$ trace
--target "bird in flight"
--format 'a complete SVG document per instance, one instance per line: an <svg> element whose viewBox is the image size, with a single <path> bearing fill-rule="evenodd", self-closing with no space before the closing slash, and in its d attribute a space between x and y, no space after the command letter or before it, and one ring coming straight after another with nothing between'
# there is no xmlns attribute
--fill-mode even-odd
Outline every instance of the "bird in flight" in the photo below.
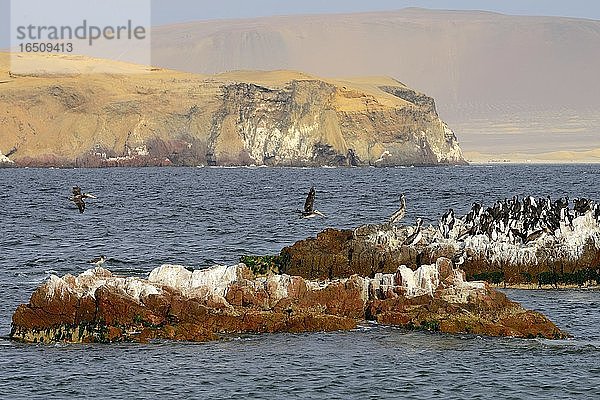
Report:
<svg viewBox="0 0 600 400"><path fill-rule="evenodd" d="M86 205L84 199L87 198L96 198L94 195L86 193L82 193L80 188L79 186L75 186L72 188L72 192L73 196L68 199L76 204L75 205L78 207L80 213L84 213Z"/></svg>
<svg viewBox="0 0 600 400"><path fill-rule="evenodd" d="M306 199L303 211L299 211L302 218L311 218L317 216L327 217L324 214L314 208L314 203L316 192L314 188L315 187L311 187Z"/></svg>

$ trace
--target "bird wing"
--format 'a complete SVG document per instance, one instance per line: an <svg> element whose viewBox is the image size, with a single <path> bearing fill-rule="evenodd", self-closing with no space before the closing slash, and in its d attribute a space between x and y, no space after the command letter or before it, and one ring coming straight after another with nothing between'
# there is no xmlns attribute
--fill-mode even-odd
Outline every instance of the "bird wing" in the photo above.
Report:
<svg viewBox="0 0 600 400"><path fill-rule="evenodd" d="M315 195L315 189L311 188L306 199L304 207L304 211L308 213L312 213L313 211Z"/></svg>
<svg viewBox="0 0 600 400"><path fill-rule="evenodd" d="M83 197L87 198L91 198L96 199L98 198L94 195L89 193L85 193L84 195L83 193Z"/></svg>

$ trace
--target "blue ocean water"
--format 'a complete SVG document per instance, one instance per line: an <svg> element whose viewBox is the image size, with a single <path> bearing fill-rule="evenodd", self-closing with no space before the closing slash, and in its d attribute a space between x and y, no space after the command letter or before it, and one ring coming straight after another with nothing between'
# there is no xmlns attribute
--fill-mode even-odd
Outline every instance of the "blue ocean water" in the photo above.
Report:
<svg viewBox="0 0 600 400"><path fill-rule="evenodd" d="M27 302L33 290L51 274L78 274L91 266L86 261L103 254L109 259L107 267L115 273L142 276L163 263L203 266L236 263L240 255L277 253L281 248L329 227L348 227L382 221L397 208L400 193L406 193L408 223L420 217L434 225L441 214L451 206L462 216L474 201L489 203L515 195L587 197L600 201L599 167L592 165L477 165L469 167L309 169L232 168L0 169L0 336L0 399L93 398L195 398L218 399L339 398L343 399L388 398L515 398L600 398L600 290L506 290L509 297L545 314L575 337L565 341L529 340L424 333L368 324L352 332L300 334L249 335L203 344L163 342L146 345L25 345L7 341L12 313L18 304ZM301 208L309 188L314 185L317 191L316 207L329 217L299 220L294 211ZM99 197L90 200L83 215L67 200L74 184Z"/></svg>

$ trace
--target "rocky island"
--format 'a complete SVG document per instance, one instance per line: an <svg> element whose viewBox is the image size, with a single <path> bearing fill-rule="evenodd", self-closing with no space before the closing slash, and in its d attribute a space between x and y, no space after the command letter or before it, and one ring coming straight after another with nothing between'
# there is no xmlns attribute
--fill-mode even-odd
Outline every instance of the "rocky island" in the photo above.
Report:
<svg viewBox="0 0 600 400"><path fill-rule="evenodd" d="M568 336L540 313L526 310L483 282L465 282L463 272L453 266L450 260L441 257L435 264L422 266L415 271L401 265L393 274L377 274L372 278L354 275L349 278L322 281L281 274L256 275L247 265L220 266L194 271L182 266L164 265L152 271L147 279L114 276L109 270L98 267L76 276L52 277L34 292L28 304L19 306L13 316L11 339L32 343L65 342L117 342L126 341L145 342L152 339L168 339L192 341L214 340L229 334L280 332L301 332L347 330L367 321L416 329L454 333L468 333L498 336L561 338Z"/></svg>
<svg viewBox="0 0 600 400"><path fill-rule="evenodd" d="M449 210L436 226L419 227L386 223L365 225L352 229L326 229L313 238L308 238L283 249L280 254L267 261L278 271L311 279L328 279L359 274L363 276L394 272L400 263L414 269L424 264L434 263L441 257L451 258L464 270L468 279L483 280L493 284L511 285L530 288L568 286L580 287L600 284L600 204L586 198L577 198L571 203L567 197L551 201L550 197L534 199L531 195L520 200L516 195L513 199L498 201L489 207L476 203L466 215L454 217L453 211ZM420 240L407 246L407 239L418 229ZM443 221L447 215L452 215L451 224Z"/></svg>
<svg viewBox="0 0 600 400"><path fill-rule="evenodd" d="M363 225L353 229L326 229L314 237L301 240L271 256L242 256L238 265L195 270L191 267L164 265L153 270L146 279L116 276L102 267L89 270L77 276L52 277L33 293L29 302L18 307L13 316L11 338L27 342L73 341L81 342L145 341L157 338L200 341L217 339L225 335L247 333L324 331L354 329L360 324L372 322L406 328L451 333L469 333L495 336L563 338L568 336L543 315L523 308L492 287L493 283L522 284L534 287L563 284L598 284L600 259L600 204L585 198L539 198L515 196L486 207L476 202L464 217L455 217L451 209L443 215L438 226L423 227L419 217L416 226L402 225L406 204L385 223Z"/></svg>
<svg viewBox="0 0 600 400"><path fill-rule="evenodd" d="M33 65L40 65L39 72L22 75L10 73L9 53L0 53L0 128L0 152L5 155L0 161L1 166L80 167L132 166L258 165L277 166L375 166L465 164L455 133L439 118L433 99L406 86L397 80L384 77L341 79L326 79L290 71L256 72L233 72L215 75L201 75L64 55L20 55ZM96 63L111 63L120 73L111 74L93 73ZM60 75L44 73L44 66L57 64L66 72Z"/></svg>
<svg viewBox="0 0 600 400"><path fill-rule="evenodd" d="M11 338L27 342L82 342L147 341L153 339L167 339L201 341L217 339L224 335L247 333L324 331L352 329L362 323L373 322L407 328L450 333L469 333L495 336L563 338L568 336L540 313L526 310L483 281L468 281L460 266L465 265L465 248L475 257L474 265L491 265L491 257L503 257L522 267L519 262L533 263L541 242L528 246L515 244L514 249L476 235L460 249L458 241L443 229L426 228L421 232L420 220L415 228L388 223L362 226L352 230L327 229L314 238L309 238L284 249L277 256L243 256L240 264L197 270L191 267L164 265L153 270L146 279L117 276L99 266L76 276L52 277L33 293L28 304L20 305L13 315ZM596 211L593 207L574 221L572 234L581 238L578 243L589 249L594 243L599 229L594 218Z"/></svg>

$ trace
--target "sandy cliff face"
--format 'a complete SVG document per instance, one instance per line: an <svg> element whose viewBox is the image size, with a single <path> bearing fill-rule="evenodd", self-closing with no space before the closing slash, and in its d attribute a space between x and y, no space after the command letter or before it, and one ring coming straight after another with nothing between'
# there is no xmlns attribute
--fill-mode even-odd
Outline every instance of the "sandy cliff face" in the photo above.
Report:
<svg viewBox="0 0 600 400"><path fill-rule="evenodd" d="M454 134L438 116L432 99L388 78L338 80L322 79L290 71L262 72L242 72L208 76L150 68L140 75L138 66L122 65L123 75L83 74L87 60L77 57L43 58L28 56L40 64L42 72L33 76L16 76L9 73L8 54L0 55L0 150L19 166L211 165L377 165L419 165L464 163L462 153ZM43 66L56 61L70 65L71 73L63 76L44 76Z"/></svg>
<svg viewBox="0 0 600 400"><path fill-rule="evenodd" d="M234 70L268 70L277 68L297 70L328 77L373 75L392 76L436 98L440 115L459 133L463 150L492 154L520 152L526 154L566 150L581 151L600 147L600 81L596 72L600 69L600 21L568 18L504 15L490 12L412 9L352 14L298 15L229 20L192 22L153 28L153 63L162 67L200 73L212 73ZM499 159L493 156L484 159Z"/></svg>

